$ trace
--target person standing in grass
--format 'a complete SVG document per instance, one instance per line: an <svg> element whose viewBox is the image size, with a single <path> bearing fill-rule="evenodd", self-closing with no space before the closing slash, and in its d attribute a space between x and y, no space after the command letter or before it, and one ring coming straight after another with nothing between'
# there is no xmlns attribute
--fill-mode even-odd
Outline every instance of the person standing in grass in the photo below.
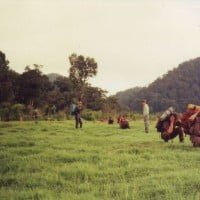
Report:
<svg viewBox="0 0 200 200"><path fill-rule="evenodd" d="M79 100L74 110L75 122L75 128L79 128L78 127L82 128L83 123L81 117L81 112L83 108L82 101Z"/></svg>
<svg viewBox="0 0 200 200"><path fill-rule="evenodd" d="M142 100L141 104L142 102L142 109L144 122L145 132L148 133L149 131L149 105L148 105L146 100Z"/></svg>

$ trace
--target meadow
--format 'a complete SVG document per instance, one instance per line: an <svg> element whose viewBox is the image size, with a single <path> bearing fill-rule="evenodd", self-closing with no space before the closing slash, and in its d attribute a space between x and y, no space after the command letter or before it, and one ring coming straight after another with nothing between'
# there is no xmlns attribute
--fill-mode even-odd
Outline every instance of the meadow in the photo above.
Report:
<svg viewBox="0 0 200 200"><path fill-rule="evenodd" d="M138 200L142 199L147 200L153 199L158 200L200 200L200 148L193 148L187 136L184 143L179 143L177 137L173 142L165 143L161 140L155 129L155 122L151 122L150 133L146 135L143 130L143 121L131 122L131 129L127 130L120 130L117 124L111 125L101 122L84 122L84 128L76 130L72 120L66 121L42 121L37 124L33 122L0 122L0 199L19 200L36 199L91 200Z"/></svg>

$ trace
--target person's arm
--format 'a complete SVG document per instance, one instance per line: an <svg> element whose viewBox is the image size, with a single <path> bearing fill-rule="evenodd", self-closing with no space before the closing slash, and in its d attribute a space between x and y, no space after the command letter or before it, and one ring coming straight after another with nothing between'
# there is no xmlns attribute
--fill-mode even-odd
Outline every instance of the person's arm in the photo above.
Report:
<svg viewBox="0 0 200 200"><path fill-rule="evenodd" d="M168 129L167 128L167 133L171 134L173 132L175 120L175 117L172 115L170 118L170 125Z"/></svg>

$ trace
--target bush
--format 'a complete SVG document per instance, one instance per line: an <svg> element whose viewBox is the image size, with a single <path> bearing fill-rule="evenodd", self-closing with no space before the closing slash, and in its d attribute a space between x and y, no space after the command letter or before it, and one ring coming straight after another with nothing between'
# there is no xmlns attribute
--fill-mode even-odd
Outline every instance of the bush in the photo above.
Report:
<svg viewBox="0 0 200 200"><path fill-rule="evenodd" d="M10 110L11 106L10 103L3 103L0 108L0 119L3 121L9 121L11 117L10 116Z"/></svg>
<svg viewBox="0 0 200 200"><path fill-rule="evenodd" d="M89 121L101 120L103 118L103 114L102 111L95 111L88 109L85 110L84 109L81 115L82 118Z"/></svg>
<svg viewBox="0 0 200 200"><path fill-rule="evenodd" d="M10 112L11 119L14 120L22 120L23 118L25 107L23 104L15 104L13 105L12 106Z"/></svg>
<svg viewBox="0 0 200 200"><path fill-rule="evenodd" d="M92 111L92 112L94 116L95 120L101 120L103 115L102 111Z"/></svg>
<svg viewBox="0 0 200 200"><path fill-rule="evenodd" d="M9 108L0 108L0 119L3 121L9 121L10 119L9 112Z"/></svg>
<svg viewBox="0 0 200 200"><path fill-rule="evenodd" d="M82 113L81 115L83 119L90 121L94 121L95 119L95 117L94 112L96 112L88 109L85 109Z"/></svg>
<svg viewBox="0 0 200 200"><path fill-rule="evenodd" d="M58 112L54 115L57 120L59 121L66 120L66 112L64 111L60 111Z"/></svg>

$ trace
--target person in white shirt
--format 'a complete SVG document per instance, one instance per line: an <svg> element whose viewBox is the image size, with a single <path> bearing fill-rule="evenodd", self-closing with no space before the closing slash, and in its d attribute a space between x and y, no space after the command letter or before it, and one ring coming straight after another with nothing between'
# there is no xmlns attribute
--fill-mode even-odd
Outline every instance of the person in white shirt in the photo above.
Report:
<svg viewBox="0 0 200 200"><path fill-rule="evenodd" d="M142 100L141 104L142 102L142 107L144 122L145 132L148 133L149 131L149 106L146 101L147 100Z"/></svg>

